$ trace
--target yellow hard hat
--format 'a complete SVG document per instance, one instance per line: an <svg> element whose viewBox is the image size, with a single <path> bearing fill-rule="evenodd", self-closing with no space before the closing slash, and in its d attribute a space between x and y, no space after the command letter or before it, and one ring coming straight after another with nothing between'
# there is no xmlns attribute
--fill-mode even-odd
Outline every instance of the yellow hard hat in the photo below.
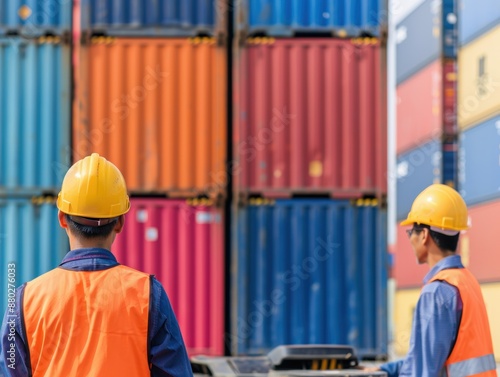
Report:
<svg viewBox="0 0 500 377"><path fill-rule="evenodd" d="M58 196L57 207L63 213L74 216L97 219L115 218L128 212L130 208L130 203L126 187L125 181L122 174L116 166L96 153L94 153L77 162L68 170L63 181L61 191Z"/></svg>
<svg viewBox="0 0 500 377"><path fill-rule="evenodd" d="M467 207L464 200L457 191L447 185L439 184L433 184L422 191L416 198L413 203L407 218L399 225L410 225L414 223L429 225L438 231L441 230L460 231L468 228L468 220Z"/></svg>

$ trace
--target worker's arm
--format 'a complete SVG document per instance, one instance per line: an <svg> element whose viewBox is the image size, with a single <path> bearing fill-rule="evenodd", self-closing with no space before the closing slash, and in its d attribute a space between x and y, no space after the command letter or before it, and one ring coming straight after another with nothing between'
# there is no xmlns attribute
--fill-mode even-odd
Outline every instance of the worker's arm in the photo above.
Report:
<svg viewBox="0 0 500 377"><path fill-rule="evenodd" d="M462 313L462 302L458 289L442 281L437 281L424 285L415 310L409 351L400 370L399 376L407 376L432 377L442 375L444 366L455 342Z"/></svg>
<svg viewBox="0 0 500 377"><path fill-rule="evenodd" d="M30 375L27 370L30 368L29 361L27 344L26 339L22 325L21 308L25 284L16 289L16 299L12 307L8 307L3 320L1 329L0 358L0 372L3 372L5 377L24 377Z"/></svg>
<svg viewBox="0 0 500 377"><path fill-rule="evenodd" d="M185 346L179 327L178 323L164 289L156 279L152 277L152 289L150 301L150 353L150 363L152 364L151 377L189 377L193 375L191 367Z"/></svg>

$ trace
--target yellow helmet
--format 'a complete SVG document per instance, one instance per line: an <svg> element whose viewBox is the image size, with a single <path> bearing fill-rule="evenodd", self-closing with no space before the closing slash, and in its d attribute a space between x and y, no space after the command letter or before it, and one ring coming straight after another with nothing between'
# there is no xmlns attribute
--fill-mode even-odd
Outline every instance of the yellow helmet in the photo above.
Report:
<svg viewBox="0 0 500 377"><path fill-rule="evenodd" d="M399 225L410 225L414 223L423 224L443 230L458 231L464 230L468 228L468 220L467 207L464 200L457 191L450 187L442 184L433 184L422 191L416 198L413 203L407 218Z"/></svg>
<svg viewBox="0 0 500 377"><path fill-rule="evenodd" d="M128 212L130 208L130 203L124 178L118 168L113 164L97 154L98 153L94 153L77 162L68 170L63 181L61 191L58 196L57 207L63 213L74 216L97 219L107 219L117 217Z"/></svg>

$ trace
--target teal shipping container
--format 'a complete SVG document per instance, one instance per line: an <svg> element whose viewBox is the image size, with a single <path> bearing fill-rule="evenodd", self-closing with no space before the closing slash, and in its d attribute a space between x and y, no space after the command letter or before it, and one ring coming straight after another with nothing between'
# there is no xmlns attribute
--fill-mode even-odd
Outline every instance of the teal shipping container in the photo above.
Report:
<svg viewBox="0 0 500 377"><path fill-rule="evenodd" d="M49 34L61 36L70 32L71 28L72 0L0 0L0 35L11 34L15 34L22 35L26 37L36 37Z"/></svg>
<svg viewBox="0 0 500 377"><path fill-rule="evenodd" d="M33 196L48 192L54 195L59 190L63 177L70 165L70 103L71 78L70 47L57 37L45 37L29 40L18 37L6 37L0 39L0 196L24 195Z"/></svg>
<svg viewBox="0 0 500 377"><path fill-rule="evenodd" d="M58 266L64 256L69 250L68 238L64 230L59 226L56 207L53 200L21 198L0 198L0 279L3 285L0 291L0 308L2 315L7 307L9 295L8 277L14 278L16 288L25 283Z"/></svg>
<svg viewBox="0 0 500 377"><path fill-rule="evenodd" d="M347 344L355 347L361 356L382 358L387 355L388 336L387 323L387 298L388 260L386 230L387 224L387 211L379 207L375 200L360 200L353 202L346 200L311 199L278 200L274 201L252 200L248 206L235 208L235 228L232 248L231 331L227 336L233 355L264 355L276 346L286 344Z"/></svg>

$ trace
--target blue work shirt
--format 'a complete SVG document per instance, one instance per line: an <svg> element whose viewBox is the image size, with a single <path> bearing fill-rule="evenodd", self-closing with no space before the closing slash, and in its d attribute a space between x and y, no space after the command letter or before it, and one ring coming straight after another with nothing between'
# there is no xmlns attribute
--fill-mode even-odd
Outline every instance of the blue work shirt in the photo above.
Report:
<svg viewBox="0 0 500 377"><path fill-rule="evenodd" d="M150 293L149 316L150 320L149 329L149 338L150 350L149 359L152 365L151 377L188 377L193 375L189 360L177 320L165 291L161 284L153 277L152 282L152 289ZM1 329L0 358L0 370L8 377L25 377L30 375L27 340L22 324L22 312L21 308L23 292L26 284L24 284L16 290L15 323L15 369L8 368L6 359L12 342L8 339L9 331L8 321L13 319L6 311ZM63 268L76 271L96 271L105 270L119 265L113 254L106 249L93 248L89 249L80 249L69 251L59 266Z"/></svg>
<svg viewBox="0 0 500 377"><path fill-rule="evenodd" d="M381 369L388 373L388 377L406 376L419 377L435 377L446 375L444 365L452 350L456 340L462 314L462 300L457 288L443 281L437 281L427 284L437 273L445 269L458 268L464 268L459 255L452 255L441 260L431 269L424 279L424 286L421 292L414 314L409 351L405 359L381 365Z"/></svg>

